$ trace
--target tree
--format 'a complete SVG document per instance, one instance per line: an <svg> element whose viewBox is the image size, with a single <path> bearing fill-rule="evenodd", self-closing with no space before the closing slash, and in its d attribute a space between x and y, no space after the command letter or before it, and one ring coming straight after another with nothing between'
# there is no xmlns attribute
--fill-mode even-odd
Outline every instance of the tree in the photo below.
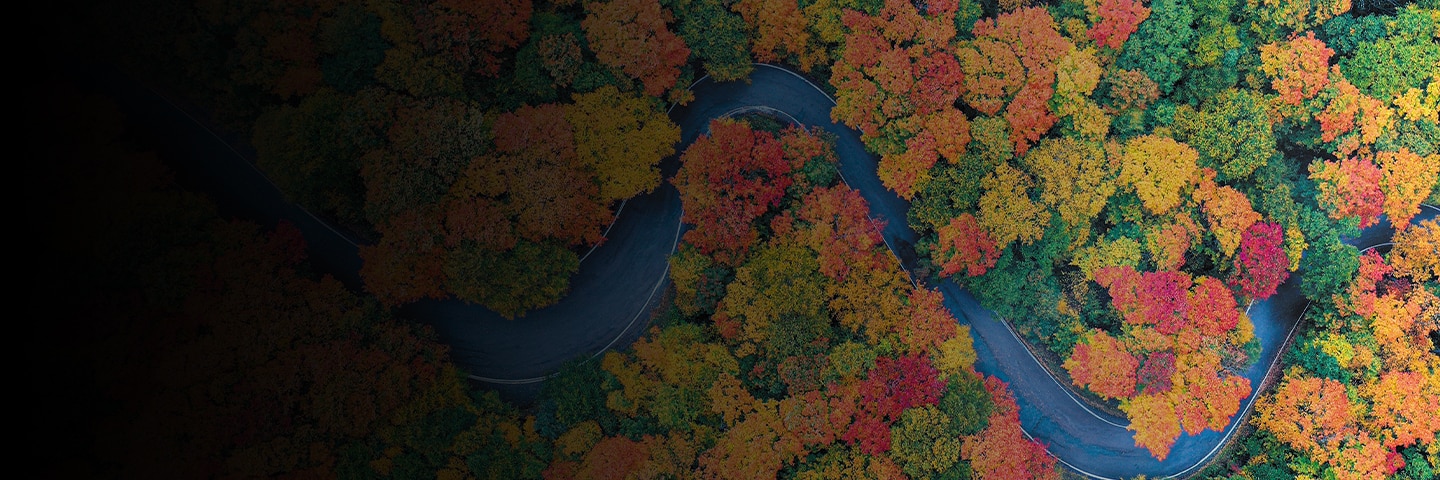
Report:
<svg viewBox="0 0 1440 480"><path fill-rule="evenodd" d="M1139 266L1143 252L1139 243L1127 237L1121 237L1112 241L1103 239L1099 239L1094 243L1076 250L1071 264L1080 268L1087 279L1095 279L1098 271L1106 267L1128 267L1133 269Z"/></svg>
<svg viewBox="0 0 1440 480"><path fill-rule="evenodd" d="M1204 169L1198 186L1192 195L1203 207L1211 231L1220 247L1220 251L1227 256L1232 255L1241 242L1244 232L1261 219L1261 215L1253 211L1249 198L1242 193L1228 186L1219 186L1214 181L1214 172L1208 169Z"/></svg>
<svg viewBox="0 0 1440 480"><path fill-rule="evenodd" d="M1384 211L1396 229L1402 231L1408 228L1412 217L1420 211L1420 205L1430 194L1436 178L1440 178L1440 154L1434 154L1424 157L1414 154L1402 146L1398 152L1383 151L1376 154L1375 159L1381 171L1380 188L1384 195Z"/></svg>
<svg viewBox="0 0 1440 480"><path fill-rule="evenodd" d="M779 205L791 180L789 173L792 167L786 160L780 143L769 133L753 130L745 124L725 119L712 121L709 135L698 138L682 155L682 167L672 181L680 192L685 211L684 221L697 227L685 234L685 240L723 265L739 265L759 235L753 222L771 208Z"/></svg>
<svg viewBox="0 0 1440 480"><path fill-rule="evenodd" d="M807 28L807 18L800 8L798 2L784 1L741 0L730 7L739 13L753 32L752 52L758 62L777 62L793 58L796 65L803 71L808 72L815 66L827 61L823 48Z"/></svg>
<svg viewBox="0 0 1440 480"><path fill-rule="evenodd" d="M563 298L568 291L570 277L579 269L579 258L575 253L553 242L534 242L521 239L513 248L504 251L490 250L468 241L446 251L442 265L446 289L457 298L482 305L508 318L514 318L529 310L553 304Z"/></svg>
<svg viewBox="0 0 1440 480"><path fill-rule="evenodd" d="M1393 112L1383 101L1363 94L1348 79L1332 79L1331 85L1321 97L1325 102L1325 108L1314 116L1320 124L1322 142L1329 143L1336 156L1348 156L1360 149L1362 145L1373 144L1383 132L1390 129L1393 123Z"/></svg>
<svg viewBox="0 0 1440 480"><path fill-rule="evenodd" d="M858 384L854 401L858 402L854 420L840 437L852 445L858 444L860 450L874 456L891 450L890 426L901 418L901 414L907 409L935 404L945 390L945 378L939 375L925 355L907 355L898 358L879 357L865 380Z"/></svg>
<svg viewBox="0 0 1440 480"><path fill-rule="evenodd" d="M851 33L846 36L840 59L833 66L830 79L836 90L836 104L831 113L831 118L860 130L868 148L882 155L882 176L888 186L908 197L937 156L936 147L945 143L944 131L924 136L925 117L951 108L961 91L963 72L948 48L955 34L954 20L932 11L922 15L910 1L886 0L882 8L872 9L869 15L848 9L841 17ZM950 121L948 126L961 127L963 123Z"/></svg>
<svg viewBox="0 0 1440 480"><path fill-rule="evenodd" d="M645 94L657 98L675 86L680 74L680 69L690 53L683 40L670 31L666 24L673 20L669 11L662 8L657 0L611 0L585 3L586 17L581 23L590 46L600 61L606 65L619 69L642 84Z"/></svg>
<svg viewBox="0 0 1440 480"><path fill-rule="evenodd" d="M1349 157L1338 161L1329 161L1310 163L1310 179L1315 181L1318 190L1316 201L1335 219L1358 217L1361 229L1377 222L1385 199L1380 186L1382 171L1367 158Z"/></svg>
<svg viewBox="0 0 1440 480"><path fill-rule="evenodd" d="M807 249L786 245L776 245L760 249L752 259L736 270L735 279L727 288L721 310L715 317L717 323L735 322L739 324L739 340L753 345L770 358L778 360L791 355L800 354L827 331L828 321L824 307L825 278L818 273L818 263L814 254Z"/></svg>
<svg viewBox="0 0 1440 480"><path fill-rule="evenodd" d="M1231 89L1206 102L1202 110L1197 111L1186 105L1179 107L1175 116L1175 127L1180 139L1195 148L1199 156L1199 165L1216 170L1218 181L1235 182L1247 178L1277 154L1276 143L1264 97L1247 90Z"/></svg>
<svg viewBox="0 0 1440 480"><path fill-rule="evenodd" d="M899 422L893 426L891 435L893 448L891 456L895 458L909 476L919 478L928 478L944 475L960 461L961 440L949 435L951 421L949 416L933 406L928 405L904 411Z"/></svg>
<svg viewBox="0 0 1440 480"><path fill-rule="evenodd" d="M1092 330L1078 343L1070 356L1063 364L1075 385L1085 387L1106 398L1128 398L1135 394L1137 361L1119 341L1102 331Z"/></svg>
<svg viewBox="0 0 1440 480"><path fill-rule="evenodd" d="M1255 18L1250 27L1266 41L1282 35L1288 31L1298 33L1320 26L1331 18L1351 10L1351 0L1247 0L1248 6Z"/></svg>
<svg viewBox="0 0 1440 480"><path fill-rule="evenodd" d="M995 264L1000 255L1000 250L987 232L980 225L973 215L964 213L953 219L950 224L935 229L938 236L938 248L931 252L935 260L942 268L942 274L949 276L963 271L970 277L981 275Z"/></svg>
<svg viewBox="0 0 1440 480"><path fill-rule="evenodd" d="M482 111L477 104L445 98L433 98L402 103L392 111L384 148L369 151L362 156L360 173L365 187L365 213L367 221L376 226L403 212L409 212L439 204L469 164L478 156L485 153L485 140L492 137L485 130ZM568 132L553 145L558 150L565 150Z"/></svg>
<svg viewBox="0 0 1440 480"><path fill-rule="evenodd" d="M1115 63L1118 68L1128 70L1142 70L1157 86L1161 94L1170 95L1175 85L1183 75L1183 62L1190 54L1188 47L1195 32L1193 26L1195 15L1187 3L1174 0L1156 0L1151 2L1151 14L1145 22L1140 23L1136 33L1125 44L1122 52Z"/></svg>
<svg viewBox="0 0 1440 480"><path fill-rule="evenodd" d="M1145 239L1145 245L1157 270L1178 270L1185 265L1185 256L1199 232L1198 226L1187 216L1183 216L1176 222L1147 231Z"/></svg>
<svg viewBox="0 0 1440 480"><path fill-rule="evenodd" d="M1194 435L1206 430L1223 431L1239 408L1242 401L1251 393L1249 379L1228 373L1222 368L1220 354L1207 350L1198 350L1177 356L1176 373L1172 376L1173 388L1166 396L1168 401L1173 405L1181 426L1189 434Z"/></svg>
<svg viewBox="0 0 1440 480"><path fill-rule="evenodd" d="M817 253L821 273L836 281L843 281L853 268L869 270L884 268L891 260L883 249L876 248L884 242L882 235L883 221L870 219L868 206L859 192L844 185L815 189L803 199L798 214L798 219L810 225L809 229L798 235L805 237L804 242Z"/></svg>
<svg viewBox="0 0 1440 480"><path fill-rule="evenodd" d="M993 116L1004 109L1005 117L1011 128L1010 138L1017 154L1022 154L1055 123L1056 118L1047 104L1053 93L1057 62L1073 49L1073 45L1057 31L1054 20L1046 9L1039 8L1025 8L976 22L973 32L975 40L961 43L957 50L960 70L964 72L965 102L984 114Z"/></svg>
<svg viewBox="0 0 1440 480"><path fill-rule="evenodd" d="M1186 326L1188 307L1186 301L1188 291L1192 283L1190 276L1181 272L1138 272L1129 267L1105 267L1094 272L1097 283L1109 290L1113 305L1127 323L1139 325L1156 325L1159 332L1168 335L1178 332Z"/></svg>
<svg viewBox="0 0 1440 480"><path fill-rule="evenodd" d="M682 245L675 254L670 257L668 274L675 289L675 305L685 316L712 315L716 305L723 295L725 286L728 282L727 274L729 270L715 264L708 256L699 253L692 245Z"/></svg>
<svg viewBox="0 0 1440 480"><path fill-rule="evenodd" d="M284 106L261 115L255 122L252 143L256 150L256 162L287 196L298 204L332 215L344 224L363 225L364 186L361 180L359 159L369 150L377 147L383 137L381 117L393 101L378 89L368 89L350 96L327 88L308 96L296 106Z"/></svg>
<svg viewBox="0 0 1440 480"><path fill-rule="evenodd" d="M1070 117L1073 131L1080 132L1088 138L1097 140L1103 138L1108 129L1109 117L1097 105L1090 101L1089 97L1099 84L1103 69L1095 55L1088 50L1073 49L1057 62L1054 101L1055 113L1061 117ZM1097 115L1096 119L1088 118ZM1089 125L1095 123L1104 125Z"/></svg>
<svg viewBox="0 0 1440 480"><path fill-rule="evenodd" d="M1028 191L1032 184L1030 177L1007 163L1002 163L981 181L984 191L979 200L979 223L994 239L996 245L1002 248L1018 240L1026 245L1040 238L1049 222L1050 212L1030 200Z"/></svg>
<svg viewBox="0 0 1440 480"><path fill-rule="evenodd" d="M1306 36L1296 36L1283 43L1273 43L1260 46L1261 62L1261 71L1273 78L1271 86L1280 96L1281 100L1293 106L1300 106L1304 100L1313 98L1328 86L1330 79L1330 69L1329 60L1335 52L1315 37L1313 32L1306 32Z"/></svg>
<svg viewBox="0 0 1440 480"><path fill-rule="evenodd" d="M1360 387L1361 397L1370 401L1371 407L1360 423L1363 428L1371 433L1384 447L1392 449L1422 442L1432 442L1440 429L1440 396L1440 388L1426 384L1424 372L1390 372L1382 373L1378 380Z"/></svg>
<svg viewBox="0 0 1440 480"><path fill-rule="evenodd" d="M1147 135L1132 139L1126 143L1121 157L1120 184L1134 189L1146 210L1155 215L1164 214L1180 204L1182 192L1195 183L1195 177L1198 172L1197 165L1198 153L1189 146L1166 137Z"/></svg>
<svg viewBox="0 0 1440 480"><path fill-rule="evenodd" d="M1187 349L1200 346L1205 339L1221 339L1235 329L1240 322L1242 315L1232 292L1217 278L1206 276L1197 276L1187 298L1188 304L1187 314L1194 331L1202 337L1188 341L1182 337L1178 349L1183 352Z"/></svg>
<svg viewBox="0 0 1440 480"><path fill-rule="evenodd" d="M1283 249L1284 233L1278 223L1258 222L1250 226L1245 232L1240 241L1240 251L1234 257L1234 267L1228 283L1240 290L1242 294L1253 299L1264 299L1274 294L1276 289L1289 275L1289 260Z"/></svg>
<svg viewBox="0 0 1440 480"><path fill-rule="evenodd" d="M1284 381L1272 396L1268 396L1258 401L1255 420L1256 425L1272 434L1279 440L1321 462L1330 462L1358 432L1355 408L1346 394L1345 385L1333 380L1309 377L1291 377Z"/></svg>
<svg viewBox="0 0 1440 480"><path fill-rule="evenodd" d="M1137 387L1142 394L1157 395L1167 393L1173 386L1173 377L1176 371L1176 355L1172 352L1166 351L1152 352L1145 357L1143 364L1135 374Z"/></svg>
<svg viewBox="0 0 1440 480"><path fill-rule="evenodd" d="M622 436L604 438L584 455L584 459L575 473L575 478L582 478L600 480L621 480L637 471L649 455L647 442L638 442Z"/></svg>
<svg viewBox="0 0 1440 480"><path fill-rule="evenodd" d="M566 107L565 117L573 127L577 154L581 163L587 166L595 174L600 186L599 201L603 204L651 191L659 184L659 173L655 167L661 159L674 153L674 144L679 141L679 128L654 107L654 103L633 93L622 93L612 86L605 86L593 92L575 95L574 103Z"/></svg>
<svg viewBox="0 0 1440 480"><path fill-rule="evenodd" d="M986 377L985 386L995 400L995 408L990 415L986 429L979 434L963 437L961 449L961 456L971 463L977 477L985 478L1030 479L1059 479L1054 458L1050 456L1043 445L1027 438L1021 428L1018 408L1012 395L1007 391L1004 382L992 377Z"/></svg>
<svg viewBox="0 0 1440 480"><path fill-rule="evenodd" d="M1163 461L1167 457L1174 440L1180 435L1181 427L1174 407L1165 394L1154 394L1146 393L1127 400L1121 404L1121 408L1130 420L1130 425L1127 429L1133 431L1136 445L1144 447L1156 458Z"/></svg>
<svg viewBox="0 0 1440 480"><path fill-rule="evenodd" d="M1440 221L1432 220L1423 221L1415 228L1397 232L1394 238L1395 246L1389 255L1389 261L1393 266L1397 274L1409 277L1419 282L1426 282L1440 277Z"/></svg>
<svg viewBox="0 0 1440 480"><path fill-rule="evenodd" d="M1135 32L1139 24L1146 20L1150 13L1150 9L1145 7L1139 0L1100 0L1094 7L1094 14L1100 18L1089 30L1087 34L1090 38L1096 41L1098 45L1108 47L1115 50L1120 50L1131 34Z"/></svg>
<svg viewBox="0 0 1440 480"><path fill-rule="evenodd" d="M675 9L680 35L695 57L700 60L705 71L718 81L732 81L745 78L753 69L750 51L750 42L746 21L731 11L726 2L714 0L682 0L668 3Z"/></svg>
<svg viewBox="0 0 1440 480"><path fill-rule="evenodd" d="M1040 201L1053 208L1072 233L1072 242L1078 244L1088 239L1091 223L1104 207L1115 190L1115 185L1109 174L1104 152L1099 145L1067 138L1043 140L1024 157L1023 163L1027 170L1036 176L1040 184Z"/></svg>
<svg viewBox="0 0 1440 480"><path fill-rule="evenodd" d="M524 108L497 116L494 126L496 152L473 160L448 194L458 200L495 202L503 206L503 211L512 219L517 236L534 241L554 238L569 246L595 243L601 239L601 228L613 219L607 205L597 199L598 189L592 173L585 168L575 150L573 127L566 119L564 107L552 104Z"/></svg>
<svg viewBox="0 0 1440 480"><path fill-rule="evenodd" d="M451 64L456 71L472 71L483 76L496 76L504 60L502 55L506 50L517 47L528 38L532 5L530 1L512 0L490 0L475 2L456 0L437 0L426 8L416 10L415 21L420 45Z"/></svg>
<svg viewBox="0 0 1440 480"><path fill-rule="evenodd" d="M443 248L432 229L437 222L422 211L399 215L379 227L382 236L378 244L361 246L358 251L363 263L360 274L365 283L365 289L384 305L400 305L424 298L440 298L444 295Z"/></svg>
<svg viewBox="0 0 1440 480"><path fill-rule="evenodd" d="M1339 71L1366 95L1387 102L1411 88L1423 88L1426 82L1434 82L1433 66L1440 62L1440 45L1435 42L1434 31L1438 22L1433 15L1433 10L1420 8L1399 9L1392 18L1381 17L1385 32L1382 37L1356 42L1350 56L1339 61Z"/></svg>

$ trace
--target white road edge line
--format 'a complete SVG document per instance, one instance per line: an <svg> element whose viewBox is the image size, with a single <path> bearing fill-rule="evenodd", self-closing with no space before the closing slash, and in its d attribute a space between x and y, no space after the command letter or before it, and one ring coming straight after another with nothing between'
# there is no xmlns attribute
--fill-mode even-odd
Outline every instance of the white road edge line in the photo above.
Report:
<svg viewBox="0 0 1440 480"><path fill-rule="evenodd" d="M646 300L624 328L604 347L593 353L581 363L587 363L604 354L629 332L639 318L649 310L656 294L660 287L665 284L668 279L669 261ZM517 379L506 379L467 374L468 379L490 383L509 385L517 385L538 383L561 374L557 371L546 375ZM672 245L672 254L678 243L683 222L677 222L676 231Z"/></svg>

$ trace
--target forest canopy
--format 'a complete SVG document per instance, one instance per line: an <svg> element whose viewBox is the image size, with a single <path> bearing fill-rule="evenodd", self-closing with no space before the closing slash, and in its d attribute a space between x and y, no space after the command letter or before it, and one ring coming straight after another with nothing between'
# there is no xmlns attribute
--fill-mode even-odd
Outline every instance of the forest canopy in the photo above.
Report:
<svg viewBox="0 0 1440 480"><path fill-rule="evenodd" d="M1022 430L1015 395L1003 381L976 372L971 333L930 284L952 279L1008 323L1082 402L1127 418L1137 446L1164 460L1179 436L1226 429L1255 394L1253 413L1201 476L1209 478L1433 478L1440 469L1440 335L1440 225L1410 221L1440 199L1440 5L1434 0L936 0L577 0L199 2L148 0L89 9L77 54L103 59L182 98L242 144L286 197L360 240L362 292L309 270L297 232L223 219L205 202L171 184L159 163L110 143L74 154L114 160L96 174L138 179L133 192L105 192L145 202L110 204L114 218L153 223L154 231L96 230L120 240L102 259L116 264L93 287L132 283L131 294L163 305L127 310L107 302L85 308L123 311L135 331L98 343L119 352L166 340L174 346L106 374L121 441L159 432L195 475L339 472L344 476L531 478L697 477L714 478L1056 478L1056 460ZM399 307L424 299L458 298L523 323L526 313L557 302L627 200L673 186L684 203L686 232L669 262L667 297L638 341L560 370L529 405L516 405L468 386L431 333L395 319ZM823 131L759 115L719 119L687 146L668 109L690 102L696 80L746 81L758 62L781 65L820 85L836 101L829 118L859 132L883 186L911 203L904 221L919 234L917 268L901 269L859 192L840 180L832 141ZM1288 281L1310 303L1267 382L1245 377L1263 353L1249 306L1284 293ZM125 390L123 382L200 360L231 366L225 374L181 370L154 400ZM166 457L139 447L100 453L124 475L143 476ZM1386 224L1398 231L1391 246L1363 251L1353 246L1361 229ZM142 423L192 399L202 408L151 431ZM210 416L236 420L210 437L187 437ZM247 372L302 371L290 384ZM144 245L157 232L175 235L164 244Z"/></svg>

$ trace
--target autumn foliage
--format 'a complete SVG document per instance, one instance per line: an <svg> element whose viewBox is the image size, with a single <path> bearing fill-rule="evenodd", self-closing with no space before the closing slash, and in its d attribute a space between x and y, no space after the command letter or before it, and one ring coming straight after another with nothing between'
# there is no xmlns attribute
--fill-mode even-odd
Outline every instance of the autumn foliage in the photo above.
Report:
<svg viewBox="0 0 1440 480"><path fill-rule="evenodd" d="M1065 363L1065 367L1076 385L1085 387L1103 396L1110 398L1127 398L1135 393L1137 361L1116 339L1102 332L1094 332L1078 345Z"/></svg>
<svg viewBox="0 0 1440 480"><path fill-rule="evenodd" d="M1101 20L1091 27L1087 35L1099 44L1117 50L1121 48L1130 35L1134 33L1138 26L1142 22L1149 16L1150 10L1137 0L1101 0L1096 7L1097 13Z"/></svg>
<svg viewBox="0 0 1440 480"><path fill-rule="evenodd" d="M641 83L647 96L657 97L674 87L680 73L679 67L684 63L690 52L683 40L668 28L667 23L673 20L671 13L662 7L657 0L609 0L586 3L587 16L581 23L585 30L586 37L601 62L620 69L627 75Z"/></svg>
<svg viewBox="0 0 1440 480"><path fill-rule="evenodd" d="M1056 62L1074 46L1058 32L1053 17L1043 8L1023 8L977 22L973 30L975 41L960 46L957 50L960 68L964 73L965 101L981 113L988 115L1000 114L1004 109L1004 117L1011 126L1010 138L1017 154L1022 154L1054 124L1056 119L1046 103L1054 92Z"/></svg>
<svg viewBox="0 0 1440 480"><path fill-rule="evenodd" d="M980 275L993 266L1000 253L995 243L972 215L966 213L952 220L950 224L937 229L939 240L939 249L935 254L944 275L951 275L963 271L970 276Z"/></svg>
<svg viewBox="0 0 1440 480"><path fill-rule="evenodd" d="M1252 299L1263 299L1273 295L1278 285L1288 278L1289 260L1283 249L1284 232L1279 225L1268 223L1255 223L1248 228L1241 239L1239 251L1234 258L1234 271L1228 283L1239 288L1242 294Z"/></svg>
<svg viewBox="0 0 1440 480"><path fill-rule="evenodd" d="M1019 410L1012 395L1005 391L1005 383L992 377L986 377L985 387L996 397L996 407L989 419L987 429L979 435L965 437L961 454L970 461L977 475L983 478L1040 479L1058 479L1059 475L1055 468L1055 459L1049 455L1044 446L1027 438L1020 425Z"/></svg>
<svg viewBox="0 0 1440 480"><path fill-rule="evenodd" d="M696 140L682 156L683 167L673 180L686 207L684 221L697 227L685 234L685 240L723 264L737 265L758 238L758 231L754 221L770 209L778 205L791 181L789 174L791 167L778 140L772 134L752 130L747 124L726 120L711 122L710 135Z"/></svg>

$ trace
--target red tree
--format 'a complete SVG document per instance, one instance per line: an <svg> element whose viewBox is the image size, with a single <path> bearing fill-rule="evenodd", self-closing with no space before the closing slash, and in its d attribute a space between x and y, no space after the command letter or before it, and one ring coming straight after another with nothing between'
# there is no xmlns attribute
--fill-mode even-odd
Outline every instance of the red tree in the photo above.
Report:
<svg viewBox="0 0 1440 480"><path fill-rule="evenodd" d="M988 269L994 266L1000 255L1000 251L988 234L979 224L975 217L967 212L951 220L949 224L936 228L939 238L937 249L934 253L935 260L942 266L944 276L952 275L963 270L969 276L983 275Z"/></svg>
<svg viewBox="0 0 1440 480"><path fill-rule="evenodd" d="M1192 282L1189 276L1180 272L1138 272L1129 266L1106 267L1096 271L1095 276L1097 282L1108 289L1114 306L1129 324L1152 324L1157 326L1157 330L1166 335L1174 334L1186 326L1188 309L1187 294Z"/></svg>
<svg viewBox="0 0 1440 480"><path fill-rule="evenodd" d="M438 0L427 8L417 10L416 25L420 43L427 49L436 52L461 70L470 70L485 76L494 76L499 73L505 50L516 47L528 38L533 2L518 0L488 0L476 1L454 0Z"/></svg>
<svg viewBox="0 0 1440 480"><path fill-rule="evenodd" d="M987 376L985 386L994 399L995 407L988 420L988 426L980 434L964 437L961 455L972 464L976 478L997 478L1021 480L1034 479L1059 479L1059 473L1056 468L1055 459L1047 453L1045 446L1027 438L1021 427L1018 415L1018 408L1004 381Z"/></svg>
<svg viewBox="0 0 1440 480"><path fill-rule="evenodd" d="M946 381L931 364L927 356L919 354L912 354L897 358L880 357L866 379L857 385L855 400L859 402L853 423L840 437L849 443L859 445L861 450L869 454L878 455L890 450L890 427L905 409L937 403L946 388Z"/></svg>
<svg viewBox="0 0 1440 480"><path fill-rule="evenodd" d="M1239 251L1234 258L1234 270L1229 280L1230 284L1240 289L1243 294L1253 299L1264 299L1274 294L1278 285L1288 278L1289 260L1283 248L1284 236L1283 228L1279 224L1258 221L1243 233Z"/></svg>
<svg viewBox="0 0 1440 480"><path fill-rule="evenodd" d="M1100 45L1119 50L1128 38L1149 15L1151 11L1138 0L1100 0L1097 6L1098 14L1101 20L1089 29L1088 36Z"/></svg>
<svg viewBox="0 0 1440 480"><path fill-rule="evenodd" d="M1363 228L1374 224L1382 212L1385 198L1380 186L1382 171L1368 159L1349 157L1339 161L1328 161L1312 163L1310 167L1310 178L1316 181L1318 191L1317 200L1329 213L1332 218L1340 219L1356 215L1360 221L1359 226Z"/></svg>
<svg viewBox="0 0 1440 480"><path fill-rule="evenodd" d="M807 244L817 253L820 263L820 272L835 280L843 281L852 268L872 269L882 267L887 259L885 251L874 248L883 242L881 234L884 224L884 220L872 220L869 216L868 205L858 192L845 185L816 189L806 196L799 211L799 219L809 224L810 228L802 234L807 237Z"/></svg>
<svg viewBox="0 0 1440 480"><path fill-rule="evenodd" d="M791 182L789 175L791 168L778 141L770 133L753 131L747 124L722 119L711 122L710 135L698 138L682 156L683 165L672 181L680 192L685 211L684 220L696 227L685 234L684 239L719 262L737 266L759 236L753 222L771 208L778 206Z"/></svg>

